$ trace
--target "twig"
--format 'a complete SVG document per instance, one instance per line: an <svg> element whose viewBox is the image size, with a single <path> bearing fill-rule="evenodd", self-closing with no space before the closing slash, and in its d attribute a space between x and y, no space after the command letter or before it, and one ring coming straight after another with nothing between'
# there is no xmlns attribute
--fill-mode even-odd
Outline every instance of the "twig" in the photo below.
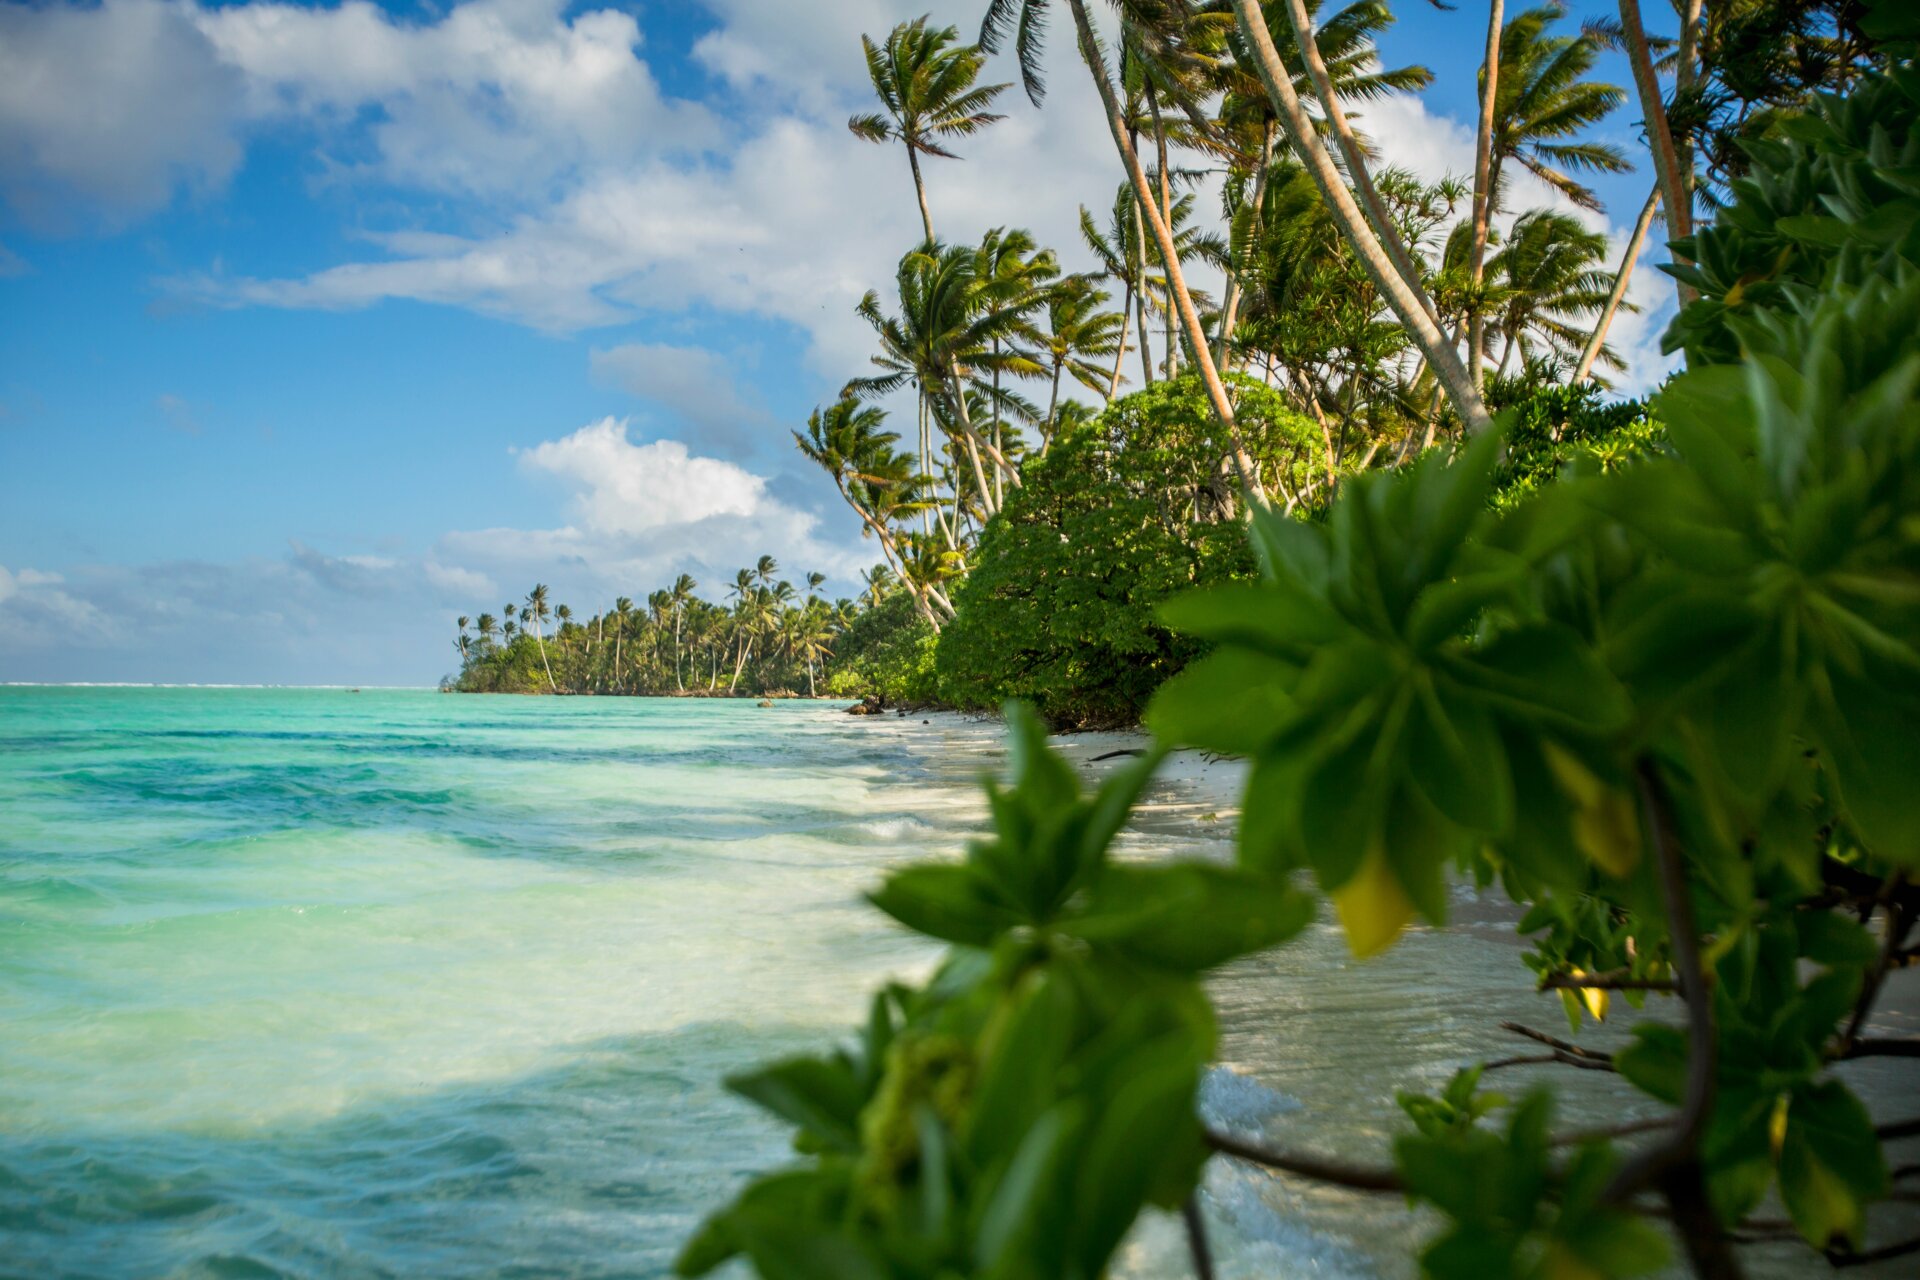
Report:
<svg viewBox="0 0 1920 1280"><path fill-rule="evenodd" d="M1839 1268L1867 1265L1920 1252L1920 1236L1863 1252L1846 1251L1829 1249L1824 1252L1830 1265Z"/></svg>
<svg viewBox="0 0 1920 1280"><path fill-rule="evenodd" d="M1183 1202L1182 1211L1197 1280L1214 1280L1214 1267L1204 1219L1201 1211L1196 1190Z"/></svg>
<svg viewBox="0 0 1920 1280"><path fill-rule="evenodd" d="M1612 1126L1570 1132L1553 1138L1550 1143L1555 1146L1574 1145L1594 1140L1612 1139L1661 1130L1672 1126L1675 1122L1675 1116L1659 1116Z"/></svg>
<svg viewBox="0 0 1920 1280"><path fill-rule="evenodd" d="M1920 1136L1920 1116L1907 1120L1887 1123L1877 1126L1875 1130L1876 1137L1884 1142Z"/></svg>
<svg viewBox="0 0 1920 1280"><path fill-rule="evenodd" d="M1884 937L1878 962L1867 976L1847 1026L1837 1044L1835 1057L1867 1056L1855 1052L1861 1043L1860 1034L1875 1003L1887 972L1893 964L1913 920L1900 901L1900 893L1905 883L1905 870L1897 870L1884 882L1878 901L1884 920ZM1920 1055L1920 1041L1915 1041L1915 1055Z"/></svg>
<svg viewBox="0 0 1920 1280"><path fill-rule="evenodd" d="M1585 1048L1519 1023L1503 1020L1498 1024L1502 1029L1546 1045L1561 1052L1612 1066L1612 1055L1604 1052Z"/></svg>
<svg viewBox="0 0 1920 1280"><path fill-rule="evenodd" d="M1499 1059L1482 1064L1482 1070L1489 1071L1516 1066L1555 1063L1561 1063L1581 1069L1608 1072L1615 1070L1610 1061L1591 1057L1581 1057L1557 1048L1546 1053L1534 1055L1522 1055Z"/></svg>
<svg viewBox="0 0 1920 1280"><path fill-rule="evenodd" d="M1636 771L1644 819L1655 859L1673 956L1673 965L1687 1009L1687 1073L1682 1106L1670 1135L1624 1162L1602 1196L1614 1204L1628 1199L1642 1187L1657 1181L1672 1211L1674 1222L1696 1274L1706 1280L1727 1280L1742 1273L1708 1198L1696 1151L1712 1110L1717 1062L1713 1014L1685 864L1676 839L1668 797L1653 763L1643 756Z"/></svg>
<svg viewBox="0 0 1920 1280"><path fill-rule="evenodd" d="M1352 1189L1373 1192L1398 1192L1404 1190L1404 1183L1394 1169L1350 1165L1317 1157L1272 1150L1208 1129L1204 1138L1213 1150L1269 1168Z"/></svg>
<svg viewBox="0 0 1920 1280"><path fill-rule="evenodd" d="M1855 1038L1839 1057L1847 1060L1869 1057L1920 1057L1920 1037L1886 1037L1882 1038Z"/></svg>

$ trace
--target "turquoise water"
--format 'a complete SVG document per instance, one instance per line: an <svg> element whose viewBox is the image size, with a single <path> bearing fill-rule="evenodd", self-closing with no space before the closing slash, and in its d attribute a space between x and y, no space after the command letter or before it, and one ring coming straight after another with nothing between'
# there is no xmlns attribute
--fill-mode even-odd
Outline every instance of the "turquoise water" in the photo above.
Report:
<svg viewBox="0 0 1920 1280"><path fill-rule="evenodd" d="M614 699L475 698L393 691L0 688L0 1277L660 1276L703 1210L788 1153L782 1133L718 1087L728 1070L842 1036L882 975L920 973L931 953L860 905L857 894L897 861L959 849L983 818L974 778L999 760L998 729L961 722L848 718L826 704ZM1224 1056L1202 1099L1215 1123L1308 1149L1377 1159L1393 1128L1395 1088L1436 1086L1461 1061L1513 1051L1494 1026L1504 1016L1552 1027L1558 1005L1528 989L1501 909L1464 898L1459 929L1414 933L1383 962L1355 966L1327 925L1219 979ZM1390 1202L1303 1185L1216 1160L1203 1199L1227 1277L1400 1275L1425 1224ZM1219 855L1218 801L1168 782L1124 844L1128 856ZM1125 1252L1127 1277L1185 1275L1174 1224L1150 1220ZM1568 1124L1602 1123L1643 1113L1617 1084L1581 1073ZM1858 1063L1859 1083L1889 1116L1912 1111L1911 1067ZM1798 1274L1805 1262L1774 1250L1760 1274ZM1907 999L1886 1029L1915 1030Z"/></svg>

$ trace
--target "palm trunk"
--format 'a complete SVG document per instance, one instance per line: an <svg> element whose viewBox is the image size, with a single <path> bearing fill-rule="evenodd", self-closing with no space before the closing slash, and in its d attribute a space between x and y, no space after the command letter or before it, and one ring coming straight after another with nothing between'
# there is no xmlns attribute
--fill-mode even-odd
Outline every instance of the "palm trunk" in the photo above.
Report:
<svg viewBox="0 0 1920 1280"><path fill-rule="evenodd" d="M995 452L1001 451L1003 442L999 391L1000 387L1000 373L998 365L998 356L1000 352L1000 344L997 338L992 346L996 362L992 381L993 399L992 442ZM993 477L995 509L1004 505L1003 476L997 469Z"/></svg>
<svg viewBox="0 0 1920 1280"><path fill-rule="evenodd" d="M1049 404L1045 421L1046 426L1043 432L1040 454L1044 457L1049 450L1053 434L1055 415L1058 407L1060 382L1064 361L1057 360L1054 365Z"/></svg>
<svg viewBox="0 0 1920 1280"><path fill-rule="evenodd" d="M1669 242L1691 235L1690 202L1646 41L1638 0L1619 0L1621 22L1661 191ZM1676 282L1680 306L1685 306L1693 300L1694 292L1686 283Z"/></svg>
<svg viewBox="0 0 1920 1280"><path fill-rule="evenodd" d="M1616 311L1623 298L1660 199L1660 185L1656 182L1643 206L1625 250L1606 304L1584 349L1571 379L1576 384L1586 380L1605 342L1606 335Z"/></svg>
<svg viewBox="0 0 1920 1280"><path fill-rule="evenodd" d="M1302 0L1288 0L1288 14L1307 68L1347 166L1347 176L1353 184L1383 246L1398 273L1412 292L1423 299L1422 276L1369 172L1365 156L1341 106L1330 75L1319 50L1309 16ZM1488 128L1489 113L1483 109L1483 129ZM1497 11L1502 0L1494 0ZM1427 308L1434 313L1429 299Z"/></svg>
<svg viewBox="0 0 1920 1280"><path fill-rule="evenodd" d="M544 639L539 625L536 620L535 631L536 642L542 659L543 668L549 681L550 691L557 693L557 685L552 674L544 644Z"/></svg>
<svg viewBox="0 0 1920 1280"><path fill-rule="evenodd" d="M1134 290L1133 283L1129 281L1125 284L1122 314L1122 322L1119 328L1119 339L1106 399L1110 401L1117 395L1127 344L1127 330L1126 319L1132 313Z"/></svg>
<svg viewBox="0 0 1920 1280"><path fill-rule="evenodd" d="M1152 364L1151 348L1148 336L1148 295L1146 287L1146 237L1145 224L1140 205L1140 197L1136 194L1132 202L1135 227L1134 244L1135 273L1139 283L1136 299L1137 308L1135 316L1139 337L1144 386L1153 386L1155 379Z"/></svg>
<svg viewBox="0 0 1920 1280"><path fill-rule="evenodd" d="M907 149L926 241L930 245L934 240L934 233L924 183L915 148L910 143Z"/></svg>
<svg viewBox="0 0 1920 1280"><path fill-rule="evenodd" d="M1159 109L1156 91L1149 77L1146 87L1146 99L1152 119L1158 166L1158 189L1160 217L1170 229L1173 225L1173 209L1168 168L1169 162L1164 123ZM1167 379L1172 380L1178 376L1178 347L1173 309L1169 306L1163 318L1165 358L1164 372Z"/></svg>
<svg viewBox="0 0 1920 1280"><path fill-rule="evenodd" d="M1272 139L1270 125L1262 130L1261 154L1255 169L1253 188L1250 199L1247 244L1253 245L1263 223L1264 198L1271 168ZM1229 344L1242 300L1241 271L1229 269L1227 290L1223 304L1221 321L1214 358L1216 366L1224 370L1228 367Z"/></svg>
<svg viewBox="0 0 1920 1280"><path fill-rule="evenodd" d="M682 668L681 653L681 626L684 616L685 606L683 601L676 609L675 616L674 641L676 690L684 693L684 684L681 673Z"/></svg>
<svg viewBox="0 0 1920 1280"><path fill-rule="evenodd" d="M1498 85L1500 45L1503 32L1503 0L1491 0L1480 98L1472 208L1471 278L1476 290L1469 322L1469 364L1476 389L1483 385L1485 326L1477 295L1484 278L1485 258L1492 212L1494 171L1492 148L1492 134Z"/></svg>
<svg viewBox="0 0 1920 1280"><path fill-rule="evenodd" d="M1003 472L1012 482L1015 488L1023 487L1018 473L997 447L980 438L972 426L963 388L956 373L952 378L959 424L968 447L970 461L981 489L982 503L989 516L998 512L999 506L988 490L985 475L980 462L980 453L985 452L998 468L996 475Z"/></svg>
<svg viewBox="0 0 1920 1280"><path fill-rule="evenodd" d="M1378 239L1374 236L1323 146L1294 89L1255 0L1234 0L1235 13L1243 34L1255 52L1260 73L1299 158L1329 204L1335 220L1369 276L1429 362L1468 429L1477 434L1492 427L1492 419L1457 350L1446 339L1434 318L1430 299L1398 276Z"/></svg>
<svg viewBox="0 0 1920 1280"><path fill-rule="evenodd" d="M1252 461L1240 437L1231 400L1211 356L1211 351L1181 271L1170 228L1157 214L1150 220L1165 263L1171 300L1179 306L1182 322L1211 402L1233 456L1234 465L1253 502L1263 507L1268 504ZM1083 58L1093 76L1107 115L1110 130L1133 184L1138 204L1152 205L1152 194L1133 146L1083 0L1070 0Z"/></svg>
<svg viewBox="0 0 1920 1280"><path fill-rule="evenodd" d="M1695 83L1695 62L1703 0L1683 0L1683 5L1676 72L1676 95L1687 95ZM1694 171L1691 138L1684 135L1675 146L1683 187L1688 194L1690 214L1694 179Z"/></svg>

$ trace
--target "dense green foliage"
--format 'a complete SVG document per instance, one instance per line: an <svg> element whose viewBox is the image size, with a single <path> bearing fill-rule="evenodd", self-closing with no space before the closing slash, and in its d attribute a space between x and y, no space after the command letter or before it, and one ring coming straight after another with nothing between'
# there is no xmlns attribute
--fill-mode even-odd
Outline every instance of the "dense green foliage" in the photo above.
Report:
<svg viewBox="0 0 1920 1280"><path fill-rule="evenodd" d="M859 611L834 639L834 651L824 688L837 696L860 697L876 696L891 704L928 704L939 700L934 664L935 631L917 613L910 593L895 589L876 606Z"/></svg>
<svg viewBox="0 0 1920 1280"><path fill-rule="evenodd" d="M1784 307L1805 305L1824 291L1920 267L1920 99L1920 70L1908 63L1864 82L1856 93L1816 98L1806 113L1779 122L1773 135L1743 143L1752 160L1751 172L1732 183L1732 198L1714 223L1674 247L1693 261L1668 268L1675 276L1700 290L1701 301L1676 317L1663 342L1668 350L1685 350L1690 363L1727 362L1739 356L1738 319Z"/></svg>
<svg viewBox="0 0 1920 1280"><path fill-rule="evenodd" d="M871 612L888 584L877 576L868 600L830 603L816 594L824 575L807 574L805 597L778 575L779 566L772 556L761 556L755 568L739 570L729 590L734 602L730 608L697 597L695 579L682 573L672 585L649 594L644 610L620 596L611 609L580 622L566 604L548 607L548 587L537 584L522 604L506 603L499 623L491 613L459 618L455 643L462 669L446 685L461 692L727 695L826 691L839 674L844 691L867 694L833 664L838 636ZM875 628L870 622L855 650L871 665Z"/></svg>
<svg viewBox="0 0 1920 1280"><path fill-rule="evenodd" d="M1839 1265L1907 1254L1915 1242L1869 1245L1869 1214L1894 1181L1882 1144L1912 1125L1879 1126L1836 1069L1851 1058L1916 1050L1866 1029L1885 972L1908 958L1920 897L1920 496L1920 273L1898 263L1871 278L1837 270L1741 308L1709 296L1681 319L1687 333L1725 327L1737 358L1679 374L1651 406L1666 443L1597 465L1576 460L1561 484L1512 482L1543 462L1520 457L1501 506L1501 433L1342 482L1323 521L1252 513L1259 578L1194 590L1162 607L1169 627L1215 648L1160 687L1147 716L1158 742L1239 754L1251 760L1232 866L1116 862L1108 849L1158 754L1112 778L1090 799L1016 706L1012 791L989 788L994 831L958 863L940 859L897 870L871 898L900 924L952 948L927 986L883 991L861 1045L737 1078L733 1087L798 1127L795 1165L755 1181L688 1246L680 1270L700 1274L738 1253L775 1277L1098 1277L1144 1208L1184 1204L1197 1242L1195 1190L1206 1145L1296 1175L1369 1191L1401 1191L1442 1218L1421 1267L1445 1279L1641 1275L1664 1264L1670 1232L1700 1275L1738 1276L1740 1232L1772 1193L1801 1239ZM1400 1096L1408 1121L1387 1166L1306 1157L1204 1132L1195 1115L1198 1072L1214 1048L1214 1021L1196 980L1210 968L1298 933L1315 894L1328 897L1356 955L1380 952L1417 916L1444 926L1451 877L1498 885L1526 909L1527 965L1581 1027L1616 990L1675 1002L1612 1056L1557 1041L1554 1057L1608 1070L1667 1109L1650 1132L1554 1134L1551 1088L1503 1098L1470 1066L1438 1097ZM1509 410L1509 431L1584 413L1566 403Z"/></svg>
<svg viewBox="0 0 1920 1280"><path fill-rule="evenodd" d="M1254 568L1237 515L1238 487L1199 379L1187 377L1117 399L1096 418L1058 439L1049 453L1026 468L1023 485L984 531L971 573L954 596L958 616L940 632L937 660L941 694L959 707L994 709L1010 698L1027 699L1055 726L1135 724L1152 690L1200 651L1195 642L1174 637L1154 615L1160 602L1192 586L1248 575ZM1234 382L1242 431L1262 468L1293 475L1296 488L1318 463L1319 434L1269 387L1242 377Z"/></svg>
<svg viewBox="0 0 1920 1280"><path fill-rule="evenodd" d="M1532 490L1574 469L1612 470L1656 448L1662 434L1645 401L1608 399L1594 383L1540 385L1529 381L1496 379L1488 386L1488 403L1503 412L1505 453L1496 469L1495 506L1509 506Z"/></svg>

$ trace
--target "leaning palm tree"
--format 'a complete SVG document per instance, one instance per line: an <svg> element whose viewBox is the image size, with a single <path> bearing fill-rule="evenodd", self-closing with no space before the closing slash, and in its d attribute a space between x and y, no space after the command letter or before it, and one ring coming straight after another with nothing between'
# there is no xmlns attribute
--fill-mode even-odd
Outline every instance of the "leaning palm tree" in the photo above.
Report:
<svg viewBox="0 0 1920 1280"><path fill-rule="evenodd" d="M853 116L848 126L856 136L878 143L897 140L905 144L927 242L935 237L920 164L921 154L957 159L943 144L946 139L969 136L1002 117L988 110L1007 84L975 85L984 60L978 46L959 45L956 28L929 29L928 16L896 26L881 46L862 36L870 79L884 109L881 113Z"/></svg>
<svg viewBox="0 0 1920 1280"><path fill-rule="evenodd" d="M616 597L613 611L615 622L615 648L612 673L614 686L617 692L621 687L621 670L625 635L628 628L633 610L633 600L625 596Z"/></svg>
<svg viewBox="0 0 1920 1280"><path fill-rule="evenodd" d="M1232 449L1233 461L1242 482L1257 503L1265 500L1254 465L1239 436L1233 405L1208 348L1202 321L1182 272L1171 226L1163 215L1133 142L1132 128L1120 97L1101 37L1096 32L1085 0L1068 0L1081 56L1100 97L1109 132L1161 254L1169 279L1169 288L1215 414ZM1011 35L1028 97L1038 105L1045 91L1041 72L1042 40L1049 0L992 0L982 22L981 46L992 53ZM1143 0L1119 0L1123 25L1140 21L1142 7L1151 8L1155 18L1177 17L1186 12L1186 5L1143 5Z"/></svg>
<svg viewBox="0 0 1920 1280"><path fill-rule="evenodd" d="M538 584L530 591L522 610L522 619L533 622L533 631L551 691L558 692L547 657L542 626L551 615L547 602L549 591L545 584Z"/></svg>

